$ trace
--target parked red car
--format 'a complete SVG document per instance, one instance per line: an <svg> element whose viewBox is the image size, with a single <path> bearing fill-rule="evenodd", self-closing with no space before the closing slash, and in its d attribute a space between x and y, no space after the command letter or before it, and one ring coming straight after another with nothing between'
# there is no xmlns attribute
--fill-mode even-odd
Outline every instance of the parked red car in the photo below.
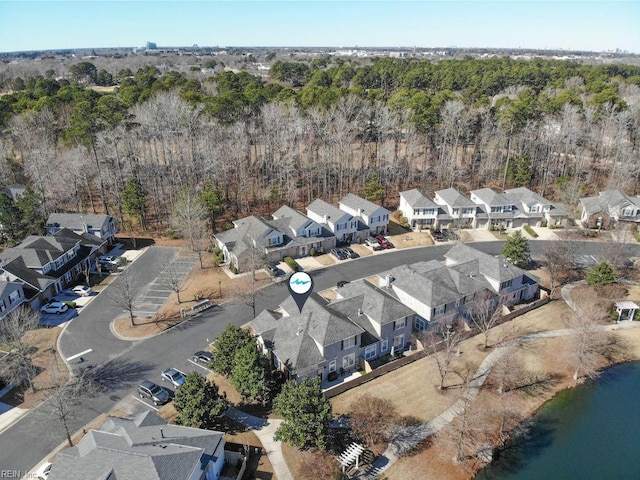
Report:
<svg viewBox="0 0 640 480"><path fill-rule="evenodd" d="M379 244L384 248L387 249L394 248L394 245L390 242L383 236L382 235L378 235L374 237Z"/></svg>

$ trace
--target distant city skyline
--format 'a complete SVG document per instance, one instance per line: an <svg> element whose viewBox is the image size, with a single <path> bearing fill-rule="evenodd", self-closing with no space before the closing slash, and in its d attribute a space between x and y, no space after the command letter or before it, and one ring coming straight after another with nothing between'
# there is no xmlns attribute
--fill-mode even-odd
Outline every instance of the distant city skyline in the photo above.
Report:
<svg viewBox="0 0 640 480"><path fill-rule="evenodd" d="M407 47L512 48L604 51L623 50L640 54L640 1L398 1L390 0L368 1L286 1L256 0L175 2L171 1L0 1L0 52L86 48L129 47L142 46L148 41L164 46L198 46L331 47Z"/></svg>

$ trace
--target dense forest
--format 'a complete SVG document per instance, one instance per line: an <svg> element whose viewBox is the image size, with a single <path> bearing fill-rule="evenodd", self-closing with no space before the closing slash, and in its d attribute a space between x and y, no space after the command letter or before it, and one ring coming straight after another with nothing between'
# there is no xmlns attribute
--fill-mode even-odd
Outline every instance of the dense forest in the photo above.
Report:
<svg viewBox="0 0 640 480"><path fill-rule="evenodd" d="M0 72L0 185L20 183L30 186L42 217L53 211L108 212L129 228L160 231L168 228L173 204L185 189L200 195L209 210L213 230L223 228L229 219L253 213L268 214L283 203L302 208L318 196L331 202L348 192L365 194L393 208L401 190L418 186L429 192L452 185L464 191L485 186L497 188L527 186L551 198L574 206L580 196L611 185L636 194L639 188L640 67L610 64L593 66L576 62L540 59L527 61L504 58L431 61L381 58L361 63L325 56L308 61L274 61L265 79L240 70L226 71L210 60L210 75L197 75L149 66L110 72L87 61L71 64L62 76L51 70L25 77Z"/></svg>

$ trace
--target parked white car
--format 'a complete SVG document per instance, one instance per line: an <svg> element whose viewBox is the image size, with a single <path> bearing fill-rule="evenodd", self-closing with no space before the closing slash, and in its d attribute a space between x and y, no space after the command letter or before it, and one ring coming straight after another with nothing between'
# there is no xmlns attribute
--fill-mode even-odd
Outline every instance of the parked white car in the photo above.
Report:
<svg viewBox="0 0 640 480"><path fill-rule="evenodd" d="M72 291L77 294L81 296L88 296L92 295L93 291L90 287L83 285L77 285L72 288Z"/></svg>
<svg viewBox="0 0 640 480"><path fill-rule="evenodd" d="M67 311L69 307L67 304L57 301L52 301L45 305L40 308L41 313L50 314L61 314Z"/></svg>
<svg viewBox="0 0 640 480"><path fill-rule="evenodd" d="M72 288L67 290L67 293L71 295L84 296L90 296L93 294L93 290L89 287L84 285L77 285Z"/></svg>
<svg viewBox="0 0 640 480"><path fill-rule="evenodd" d="M119 257L107 255L102 255L104 256L99 256L97 259L97 263L104 265L114 265L118 266L122 263Z"/></svg>
<svg viewBox="0 0 640 480"><path fill-rule="evenodd" d="M179 387L185 383L186 379L186 374L176 369L172 368L168 368L161 372L161 378L163 382L167 381L171 383L175 388Z"/></svg>

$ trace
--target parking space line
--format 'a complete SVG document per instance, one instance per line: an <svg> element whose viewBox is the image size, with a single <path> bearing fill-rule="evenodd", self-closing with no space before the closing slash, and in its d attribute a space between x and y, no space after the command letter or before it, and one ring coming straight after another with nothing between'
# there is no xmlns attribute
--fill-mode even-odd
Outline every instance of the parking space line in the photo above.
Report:
<svg viewBox="0 0 640 480"><path fill-rule="evenodd" d="M159 409L155 407L148 404L141 399L133 395L130 396L147 407L152 409L156 411L156 412L160 410Z"/></svg>
<svg viewBox="0 0 640 480"><path fill-rule="evenodd" d="M210 369L196 362L195 363L192 359L188 359L186 360L193 364L209 372L209 373L213 373L214 372Z"/></svg>

